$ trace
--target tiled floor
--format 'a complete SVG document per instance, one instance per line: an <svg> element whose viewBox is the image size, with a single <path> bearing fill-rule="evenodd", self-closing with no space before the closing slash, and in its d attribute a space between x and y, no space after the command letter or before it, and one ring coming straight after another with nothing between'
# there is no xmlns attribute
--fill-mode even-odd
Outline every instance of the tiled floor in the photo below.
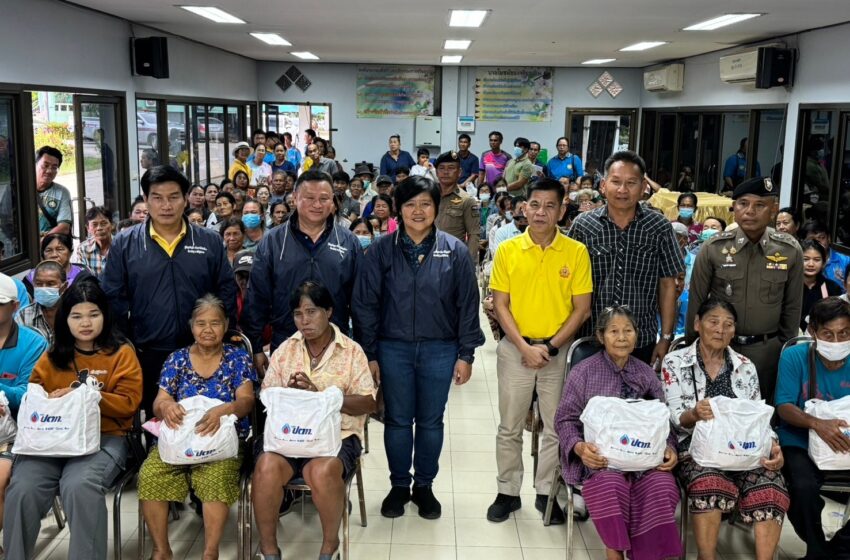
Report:
<svg viewBox="0 0 850 560"><path fill-rule="evenodd" d="M565 526L544 527L534 506L528 433L525 450L526 480L522 495L523 507L506 522L496 525L485 520L485 511L495 496L495 436L498 418L495 344L487 332L488 342L477 354L472 380L461 388L452 387L446 418L446 438L434 491L443 504L443 517L433 522L418 517L415 506L408 506L406 516L393 520L382 518L379 513L380 503L389 489L386 456L383 449L381 423L370 423L371 450L364 460L364 483L367 506L368 527L360 527L356 506L352 515L351 556L353 560L477 560L559 560L565 557ZM281 519L279 534L285 560L317 558L321 539L320 523L314 509L308 504L302 513L298 510ZM200 559L203 548L202 522L192 511L186 510L179 520L169 524L175 559ZM719 548L723 560L755 560L752 533L723 524ZM39 559L60 560L67 558L68 531L58 532L53 517L45 519L39 543ZM578 523L574 539L573 560L605 559L603 547L591 522ZM137 501L134 490L125 495L122 507L123 530L122 543L126 558L136 559L137 531ZM780 558L799 558L806 550L786 522L782 535ZM235 507L220 551L222 560L234 560L236 556ZM831 503L826 514L826 522L834 528L840 523L840 505ZM697 559L692 536L687 559ZM110 559L113 544L110 539Z"/></svg>

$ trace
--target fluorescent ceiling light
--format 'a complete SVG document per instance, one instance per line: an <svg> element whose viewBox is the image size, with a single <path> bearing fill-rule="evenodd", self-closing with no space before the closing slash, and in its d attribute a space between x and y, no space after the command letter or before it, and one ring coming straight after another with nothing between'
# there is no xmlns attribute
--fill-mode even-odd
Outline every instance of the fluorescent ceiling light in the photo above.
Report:
<svg viewBox="0 0 850 560"><path fill-rule="evenodd" d="M488 10L452 10L449 23L449 26L454 27L480 27L488 13Z"/></svg>
<svg viewBox="0 0 850 560"><path fill-rule="evenodd" d="M471 44L471 40L446 40L444 44L444 49L449 50L464 50L468 49Z"/></svg>
<svg viewBox="0 0 850 560"><path fill-rule="evenodd" d="M593 59L587 60L581 63L581 64L585 65L589 65L604 64L612 62L616 60L615 58L602 58L600 59Z"/></svg>
<svg viewBox="0 0 850 560"><path fill-rule="evenodd" d="M246 22L216 7L194 6L178 6L183 9L218 23L226 23L245 24Z"/></svg>
<svg viewBox="0 0 850 560"><path fill-rule="evenodd" d="M441 63L446 64L455 64L460 63L463 58L463 55L443 55L441 59Z"/></svg>
<svg viewBox="0 0 850 560"><path fill-rule="evenodd" d="M657 47L662 45L667 44L667 42L661 41L649 41L647 42L640 42L620 49L621 52L634 51L642 51Z"/></svg>
<svg viewBox="0 0 850 560"><path fill-rule="evenodd" d="M727 14L698 23L684 28L685 31L709 31L737 23L763 15L759 13L740 13L738 14Z"/></svg>
<svg viewBox="0 0 850 560"><path fill-rule="evenodd" d="M312 53L308 51L301 51L297 52L291 52L290 54L304 60L319 60L319 57Z"/></svg>
<svg viewBox="0 0 850 560"><path fill-rule="evenodd" d="M250 35L265 43L270 45L281 46L291 46L291 43L276 33L263 33L258 32L254 33L250 33Z"/></svg>

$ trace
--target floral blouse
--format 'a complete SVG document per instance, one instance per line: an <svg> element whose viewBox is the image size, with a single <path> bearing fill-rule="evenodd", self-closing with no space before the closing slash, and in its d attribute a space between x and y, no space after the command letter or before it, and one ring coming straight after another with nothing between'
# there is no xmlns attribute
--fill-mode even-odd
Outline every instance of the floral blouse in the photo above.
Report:
<svg viewBox="0 0 850 560"><path fill-rule="evenodd" d="M699 400L706 397L707 382L711 383L704 371L702 361L698 355L698 339L693 344L686 348L667 354L662 363L662 382L667 404L671 414L671 421L677 433L680 451L686 447L693 430L681 426L680 417L684 412L694 407ZM758 376L755 367L749 359L727 347L726 354L726 369L731 369L729 380L733 394L726 396L756 400L761 400ZM719 375L714 383L722 382Z"/></svg>
<svg viewBox="0 0 850 560"><path fill-rule="evenodd" d="M177 401L194 396L202 396L218 399L226 403L233 402L236 398L236 391L243 384L247 382L257 383L257 378L251 358L245 350L226 343L223 347L223 357L217 370L208 378L203 378L195 372L191 362L189 348L178 349L170 355L163 366L159 386ZM246 438L250 429L249 417L238 419L236 426L240 438Z"/></svg>

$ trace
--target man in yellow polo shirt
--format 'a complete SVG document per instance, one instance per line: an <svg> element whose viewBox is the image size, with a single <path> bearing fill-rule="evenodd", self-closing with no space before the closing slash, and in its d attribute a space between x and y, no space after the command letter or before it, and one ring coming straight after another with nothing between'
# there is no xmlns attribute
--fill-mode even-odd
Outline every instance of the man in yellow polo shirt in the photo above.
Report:
<svg viewBox="0 0 850 560"><path fill-rule="evenodd" d="M504 521L521 506L523 428L535 388L544 425L534 484L537 495L535 506L542 514L547 505L552 473L558 462L558 439L554 429L554 416L562 393L566 351L575 334L590 314L592 282L589 253L584 245L561 234L557 226L565 211L563 186L553 179L542 179L530 186L526 214L529 224L525 233L500 244L495 255L490 282L497 319L505 333L497 348L497 366L500 422L497 437L497 498L487 511L487 519L494 522ZM552 523L563 523L565 519L559 505L553 504Z"/></svg>

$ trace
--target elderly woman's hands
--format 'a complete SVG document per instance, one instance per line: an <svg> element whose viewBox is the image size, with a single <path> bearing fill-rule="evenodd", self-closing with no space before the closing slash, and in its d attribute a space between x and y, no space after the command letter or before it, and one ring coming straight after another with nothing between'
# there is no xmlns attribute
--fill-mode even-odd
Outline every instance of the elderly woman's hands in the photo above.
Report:
<svg viewBox="0 0 850 560"><path fill-rule="evenodd" d="M317 387L307 375L306 373L300 371L293 374L290 378L288 386L289 388L293 388L317 392L320 390Z"/></svg>
<svg viewBox="0 0 850 560"><path fill-rule="evenodd" d="M678 461L678 454L675 449L668 446L665 451L664 458L664 462L656 468L661 471L671 471L676 465Z"/></svg>
<svg viewBox="0 0 850 560"><path fill-rule="evenodd" d="M692 410L692 414L697 421L703 420L704 421L710 420L714 418L713 412L711 408L709 399L703 399L698 401L696 405Z"/></svg>
<svg viewBox="0 0 850 560"><path fill-rule="evenodd" d="M600 454L598 448L595 444L584 442L579 442L574 447L574 451L581 459L584 465L590 469L594 469L595 470L607 468L608 462L606 458Z"/></svg>
<svg viewBox="0 0 850 560"><path fill-rule="evenodd" d="M220 418L228 413L229 404L222 404L209 409L195 425L195 432L202 436L208 436L216 433L220 426Z"/></svg>
<svg viewBox="0 0 850 560"><path fill-rule="evenodd" d="M186 411L183 406L176 402L172 401L170 402L161 404L160 409L163 420L170 429L175 429L181 425L186 414Z"/></svg>
<svg viewBox="0 0 850 560"><path fill-rule="evenodd" d="M761 463L763 467L769 470L776 471L780 470L784 464L784 458L779 444L776 440L772 440L772 445L769 458L762 458Z"/></svg>

